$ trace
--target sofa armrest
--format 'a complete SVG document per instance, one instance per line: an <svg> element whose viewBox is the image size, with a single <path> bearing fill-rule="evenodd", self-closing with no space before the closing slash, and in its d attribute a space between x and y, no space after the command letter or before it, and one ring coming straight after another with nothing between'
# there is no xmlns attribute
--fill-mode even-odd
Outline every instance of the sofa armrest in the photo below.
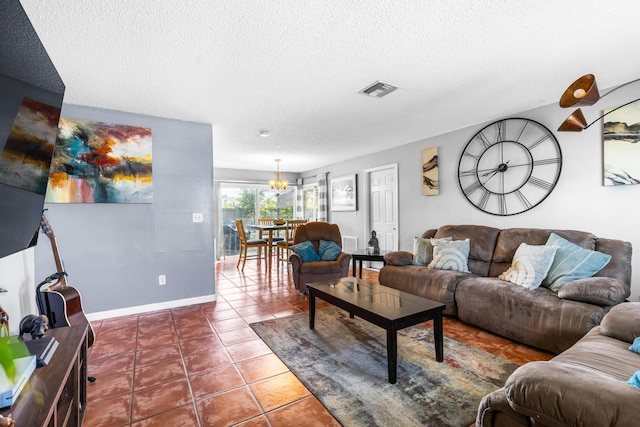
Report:
<svg viewBox="0 0 640 427"><path fill-rule="evenodd" d="M607 277L588 277L590 278L581 279L570 282L561 287L558 293L558 297L564 299L588 303L601 306L612 306L624 302L628 295L624 286L618 279Z"/></svg>
<svg viewBox="0 0 640 427"><path fill-rule="evenodd" d="M346 265L347 267L347 272L350 265L352 258L351 254L345 252L341 252L338 256L336 260L336 262L340 263L342 266Z"/></svg>
<svg viewBox="0 0 640 427"><path fill-rule="evenodd" d="M538 422L549 427L584 426L624 426L637 424L637 417L640 410L640 389L627 384L623 381L613 379L607 375L582 366L551 361L545 362L530 362L518 368L509 378L504 386L509 405L517 412L531 417Z"/></svg>
<svg viewBox="0 0 640 427"><path fill-rule="evenodd" d="M411 265L413 264L413 255L411 252L403 251L394 251L388 253L384 255L384 259L387 264L398 266Z"/></svg>
<svg viewBox="0 0 640 427"><path fill-rule="evenodd" d="M475 427L484 427L505 426L516 427L514 426L530 427L531 423L529 417L519 414L510 407L503 388L501 388L484 396L481 401L478 409Z"/></svg>
<svg viewBox="0 0 640 427"><path fill-rule="evenodd" d="M600 325L600 333L606 336L618 339L630 343L632 343L636 337L640 336L640 302L627 302L614 306L604 317Z"/></svg>

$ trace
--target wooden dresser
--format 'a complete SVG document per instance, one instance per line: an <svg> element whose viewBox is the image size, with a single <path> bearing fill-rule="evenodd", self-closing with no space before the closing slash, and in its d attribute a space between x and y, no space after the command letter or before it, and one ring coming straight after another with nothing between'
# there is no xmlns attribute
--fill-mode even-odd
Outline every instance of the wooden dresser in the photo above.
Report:
<svg viewBox="0 0 640 427"><path fill-rule="evenodd" d="M11 407L0 411L5 417L11 413L17 427L34 427L43 426L48 427L81 426L86 407L87 375L87 325L75 326L51 329L45 335L54 337L60 343L47 366L36 368L16 401Z"/></svg>

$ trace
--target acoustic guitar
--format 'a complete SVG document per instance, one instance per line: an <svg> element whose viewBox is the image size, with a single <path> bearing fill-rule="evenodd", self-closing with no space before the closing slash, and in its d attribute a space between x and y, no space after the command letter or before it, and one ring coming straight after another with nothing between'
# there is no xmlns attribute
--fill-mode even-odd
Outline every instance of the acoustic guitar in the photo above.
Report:
<svg viewBox="0 0 640 427"><path fill-rule="evenodd" d="M47 219L43 213L41 218L40 229L49 239L52 247L57 273L51 276L47 279L53 278L57 281L40 292L40 287L39 285L36 297L40 299L41 314L46 315L49 319L50 327L54 328L75 325L88 325L88 347L92 346L94 342L94 331L83 311L81 297L79 291L68 284L66 280L67 275L64 269L63 263L59 252L55 235Z"/></svg>

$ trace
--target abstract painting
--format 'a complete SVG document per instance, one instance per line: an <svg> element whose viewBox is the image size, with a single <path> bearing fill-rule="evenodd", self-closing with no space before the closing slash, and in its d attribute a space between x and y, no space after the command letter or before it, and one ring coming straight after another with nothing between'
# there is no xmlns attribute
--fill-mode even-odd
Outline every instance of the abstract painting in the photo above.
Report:
<svg viewBox="0 0 640 427"><path fill-rule="evenodd" d="M52 155L54 151L60 109L28 98L23 98L5 145L0 155L0 183L24 189L36 193L44 195L46 191Z"/></svg>
<svg viewBox="0 0 640 427"><path fill-rule="evenodd" d="M357 210L357 174L344 176L331 179L330 188L330 204L332 211L353 211Z"/></svg>
<svg viewBox="0 0 640 427"><path fill-rule="evenodd" d="M640 107L639 103L633 103L610 113L606 117L603 129L603 156L604 170L603 183L607 186L636 184L640 183L640 135ZM612 110L608 109L605 113Z"/></svg>
<svg viewBox="0 0 640 427"><path fill-rule="evenodd" d="M45 201L55 203L151 203L153 199L152 172L152 130L147 128L74 119L60 118L58 136L52 162Z"/></svg>
<svg viewBox="0 0 640 427"><path fill-rule="evenodd" d="M438 147L432 147L422 150L422 186L423 196L439 195L438 160Z"/></svg>

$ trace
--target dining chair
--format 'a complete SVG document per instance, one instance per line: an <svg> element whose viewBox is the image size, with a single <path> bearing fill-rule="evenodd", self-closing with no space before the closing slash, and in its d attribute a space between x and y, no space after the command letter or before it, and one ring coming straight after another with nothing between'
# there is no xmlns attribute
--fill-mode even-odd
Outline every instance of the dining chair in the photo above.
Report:
<svg viewBox="0 0 640 427"><path fill-rule="evenodd" d="M288 264L289 262L290 248L293 244L295 234L297 227L301 224L307 223L309 219L300 219L296 220L292 219L287 221L286 226L287 226L286 235L285 239L276 243L277 252L277 256L278 266L279 266L280 261L284 261Z"/></svg>
<svg viewBox="0 0 640 427"><path fill-rule="evenodd" d="M242 219L236 219L236 228L238 233L239 243L240 245L237 268L242 260L242 269L243 271L247 258L257 258L259 264L261 262L262 254L263 247L264 249L265 266L267 263L267 242L262 239L254 239L248 240L247 238ZM257 252L255 255L248 255L248 248L256 248Z"/></svg>
<svg viewBox="0 0 640 427"><path fill-rule="evenodd" d="M270 218L266 217L264 218L258 218L258 225L273 225L275 220L275 218ZM276 243L280 241L284 240L284 238L279 236L273 235L272 236L272 249L276 247ZM268 237L262 237L263 240L268 243L269 239ZM277 252L271 252L275 254Z"/></svg>

